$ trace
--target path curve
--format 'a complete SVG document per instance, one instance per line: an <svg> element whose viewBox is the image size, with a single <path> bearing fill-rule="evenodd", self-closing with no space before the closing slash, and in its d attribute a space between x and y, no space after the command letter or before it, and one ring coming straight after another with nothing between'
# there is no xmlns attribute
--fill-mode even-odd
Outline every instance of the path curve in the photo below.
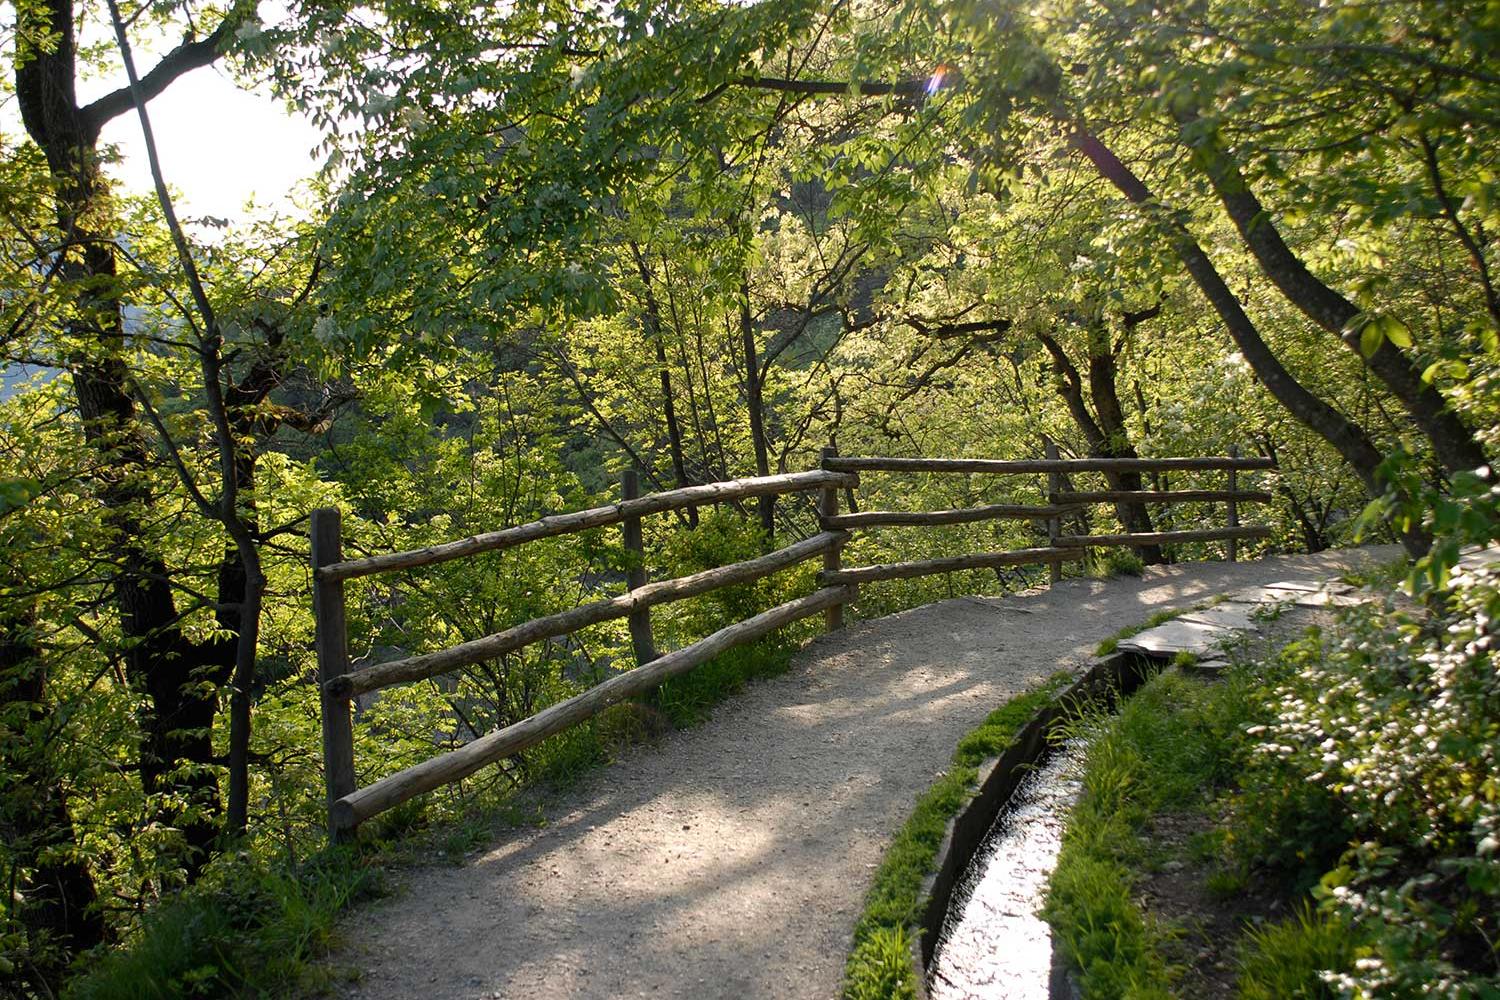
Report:
<svg viewBox="0 0 1500 1000"><path fill-rule="evenodd" d="M462 867L430 867L403 872L393 896L348 914L341 927L348 946L331 961L362 970L344 995L365 1000L653 997L818 1000L836 996L854 922L881 852L921 792L945 769L958 739L1000 703L1053 671L1083 664L1099 641L1162 608L1182 606L1235 588L1293 577L1329 577L1364 562L1394 558L1394 547L1275 558L1245 563L1199 563L1149 569L1143 579L1067 580L1053 588L1000 598L957 598L859 624L809 643L784 675L752 685L717 709L708 723L625 753L550 806L546 827L513 831Z"/></svg>

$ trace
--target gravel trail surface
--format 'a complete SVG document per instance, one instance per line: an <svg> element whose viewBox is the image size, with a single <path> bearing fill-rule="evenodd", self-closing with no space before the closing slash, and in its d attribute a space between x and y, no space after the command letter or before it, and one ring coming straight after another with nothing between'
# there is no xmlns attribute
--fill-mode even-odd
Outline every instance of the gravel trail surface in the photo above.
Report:
<svg viewBox="0 0 1500 1000"><path fill-rule="evenodd" d="M1238 563L1198 563L1148 569L1143 579L1069 580L1049 589L999 598L957 598L853 626L808 644L785 675L754 684L718 708L709 722L628 752L549 805L547 826L514 831L461 867L425 867L401 873L394 895L346 915L334 964L362 970L343 995L371 1000L660 997L788 1000L836 997L854 922L884 848L920 793L945 769L958 739L998 705L1054 671L1083 665L1099 641L1163 608L1184 606L1225 591L1292 578L1323 579L1370 560L1393 558L1395 549L1366 549Z"/></svg>

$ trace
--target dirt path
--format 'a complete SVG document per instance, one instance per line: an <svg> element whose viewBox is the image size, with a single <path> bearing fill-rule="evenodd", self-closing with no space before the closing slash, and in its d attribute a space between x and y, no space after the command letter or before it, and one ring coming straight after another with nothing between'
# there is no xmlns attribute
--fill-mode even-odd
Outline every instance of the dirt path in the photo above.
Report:
<svg viewBox="0 0 1500 1000"><path fill-rule="evenodd" d="M1069 580L1049 590L1002 598L959 598L860 624L811 643L783 676L758 684L719 708L709 723L623 755L553 806L545 828L516 831L467 865L407 871L396 895L347 916L343 936L353 943L332 960L365 971L344 995L372 1000L655 997L828 998L836 995L854 921L882 850L916 798L945 767L958 739L1000 703L1051 672L1084 662L1098 641L1162 608L1180 606L1235 588L1293 577L1326 577L1373 558L1392 559L1394 548L1280 558L1242 564L1190 564L1150 570L1143 579Z"/></svg>

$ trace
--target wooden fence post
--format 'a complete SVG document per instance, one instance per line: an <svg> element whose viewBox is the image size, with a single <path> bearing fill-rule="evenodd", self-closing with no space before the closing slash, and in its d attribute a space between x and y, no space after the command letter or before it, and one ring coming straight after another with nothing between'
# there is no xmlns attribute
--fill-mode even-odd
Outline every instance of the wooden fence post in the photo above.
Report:
<svg viewBox="0 0 1500 1000"><path fill-rule="evenodd" d="M1237 498L1231 496L1227 502L1227 523L1230 528L1238 528L1240 523ZM1236 562L1238 557L1238 540L1232 538L1227 541L1227 557L1229 562ZM1238 489L1238 470L1232 467L1227 472L1227 488L1232 493ZM1231 445L1229 449L1229 458L1239 458L1239 450L1238 445Z"/></svg>
<svg viewBox="0 0 1500 1000"><path fill-rule="evenodd" d="M837 516L839 512L839 500L837 487L827 487L821 491L819 499L819 519ZM844 604L835 603L824 610L826 629L831 632L841 629L844 624ZM841 569L841 546L834 546L823 553L823 570L828 571L837 571ZM831 445L822 448L820 466L826 468L828 458L837 456L837 448Z"/></svg>
<svg viewBox="0 0 1500 1000"><path fill-rule="evenodd" d="M1050 546L1056 547L1056 540L1061 534L1061 516L1054 515L1046 521ZM1048 472L1048 504L1052 503L1052 497L1062 491L1062 477L1059 472ZM1056 445L1049 436L1043 434L1044 456L1047 460L1056 460L1060 457ZM1051 585L1060 582L1062 578L1062 564L1060 559L1049 563L1049 577Z"/></svg>
<svg viewBox="0 0 1500 1000"><path fill-rule="evenodd" d="M344 582L340 580L322 580L317 577L318 568L342 561L341 514L338 508L319 508L312 512L310 534L314 587L315 646L320 689L324 762L330 842L338 843L352 838L354 828L342 826L335 822L334 803L355 791L351 699L332 696L326 687L331 680L349 673Z"/></svg>
<svg viewBox="0 0 1500 1000"><path fill-rule="evenodd" d="M633 516L622 521L623 545L634 558L626 576L627 588L632 591L644 586L647 580L641 518ZM637 666L643 665L656 659L658 654L655 648L649 608L644 608L630 613L627 619ZM631 468L621 473L621 494L624 501L640 497L639 476L637 469Z"/></svg>

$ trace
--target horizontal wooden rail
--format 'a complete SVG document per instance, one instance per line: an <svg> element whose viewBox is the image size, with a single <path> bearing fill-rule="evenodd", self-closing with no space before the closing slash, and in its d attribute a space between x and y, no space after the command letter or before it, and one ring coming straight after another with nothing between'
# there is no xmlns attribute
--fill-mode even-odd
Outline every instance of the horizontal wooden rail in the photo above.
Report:
<svg viewBox="0 0 1500 1000"><path fill-rule="evenodd" d="M1248 502L1272 502L1273 494L1267 491L1245 490L1137 490L1106 490L1102 491L1086 491L1060 492L1049 497L1053 503L1066 504L1085 504L1111 502L1141 502L1164 503L1233 501Z"/></svg>
<svg viewBox="0 0 1500 1000"><path fill-rule="evenodd" d="M1109 472L1142 471L1244 470L1273 469L1276 463L1270 458L1225 456L1193 458L1134 458L1027 459L1020 460L952 459L874 457L830 457L822 463L829 470L852 472L870 471L907 472L990 473L996 474Z"/></svg>
<svg viewBox="0 0 1500 1000"><path fill-rule="evenodd" d="M1055 547L1023 549L1000 552L990 552L890 564L883 564L822 572L818 574L819 585L860 584L876 581L913 578L927 575L973 569L1053 563L1080 558L1082 554L1079 548L1059 545Z"/></svg>
<svg viewBox="0 0 1500 1000"><path fill-rule="evenodd" d="M462 747L392 774L335 801L331 821L337 829L350 830L365 820L425 792L466 777L484 766L534 745L555 734L579 724L622 701L646 692L672 677L683 674L727 650L763 636L787 624L812 615L837 604L848 603L855 595L855 587L837 586L823 589L717 631L704 639L664 655L646 665L623 672L578 695L551 706L525 720L486 735Z"/></svg>
<svg viewBox="0 0 1500 1000"><path fill-rule="evenodd" d="M496 657L542 640L564 635L600 622L623 617L651 606L696 596L727 586L752 581L818 556L848 541L848 534L840 531L824 532L763 556L679 578L647 584L619 596L526 622L509 629L439 651L384 663L333 678L324 688L330 696L348 698L395 684L423 679Z"/></svg>
<svg viewBox="0 0 1500 1000"><path fill-rule="evenodd" d="M870 511L846 514L822 518L821 523L826 528L848 529L881 525L907 525L918 526L966 523L995 519L1046 519L1076 510L1082 503L1039 506L1000 504L926 512L886 511Z"/></svg>
<svg viewBox="0 0 1500 1000"><path fill-rule="evenodd" d="M1064 535L1052 539L1054 545L1063 546L1140 546L1183 542L1262 538L1270 537L1273 533L1271 528L1266 526L1233 527L1126 534Z"/></svg>
<svg viewBox="0 0 1500 1000"><path fill-rule="evenodd" d="M859 485L857 475L820 470L750 478L686 487L586 510L548 516L534 522L419 549L338 562L316 569L318 580L343 580L382 572L431 565L484 552L500 550L531 541L617 523L632 518L688 507L723 503L745 498Z"/></svg>
<svg viewBox="0 0 1500 1000"><path fill-rule="evenodd" d="M1059 581L1063 562L1081 559L1090 546L1143 546L1170 543L1225 541L1229 560L1237 558L1238 540L1271 538L1268 526L1239 526L1239 503L1271 502L1269 491L1239 489L1239 472L1276 468L1272 459L1237 456L1177 458L1060 458L1055 445L1047 440L1045 458L1013 460L872 457L840 457L825 448L821 469L691 486L636 498L627 475L621 501L416 550L343 560L336 509L320 510L313 515L315 606L331 838L345 840L360 822L414 797L463 778L691 670L728 649L755 640L790 622L824 612L830 629L840 626L842 607L857 598L859 584L968 570L1046 564ZM350 671L343 609L345 580L386 571L412 569L575 532L622 523L626 549L643 562L638 526L643 516L751 498L817 490L820 534L759 557L674 579L647 583L642 569L630 576L625 593L540 618L446 649ZM358 789L355 785L351 715L351 699L388 686L431 677L614 619L630 617L637 666L519 722ZM649 630L649 608L755 580L821 555L818 591L724 628L679 650L656 657ZM887 525L934 526L988 521L994 519L1044 521L1050 546L843 568L839 554L852 529ZM861 471L900 473L1048 474L1045 504L997 503L949 510L852 512ZM1062 516L1101 503L1206 503L1225 502L1227 527L1117 534L1062 534ZM1163 490L1067 490L1066 474L1225 470L1222 488ZM839 491L849 489L851 513L839 514Z"/></svg>

